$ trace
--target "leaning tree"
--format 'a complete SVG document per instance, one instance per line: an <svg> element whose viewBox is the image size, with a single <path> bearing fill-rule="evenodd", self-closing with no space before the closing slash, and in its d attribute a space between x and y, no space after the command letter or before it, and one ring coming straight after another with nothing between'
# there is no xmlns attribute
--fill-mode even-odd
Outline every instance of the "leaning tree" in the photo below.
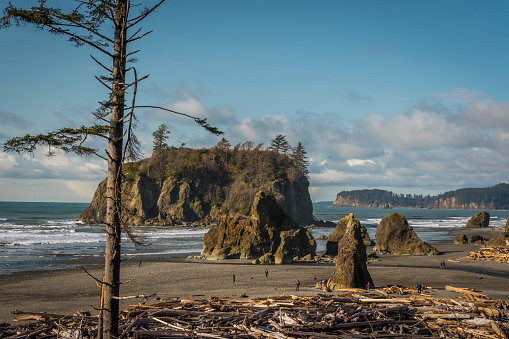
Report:
<svg viewBox="0 0 509 339"><path fill-rule="evenodd" d="M151 106L136 106L136 96L138 83L149 76L138 77L136 68L129 66L134 60L133 55L139 51L128 51L128 46L151 32L142 32L139 24L150 16L165 0L159 0L150 7L132 4L127 0L76 0L72 10L66 11L59 7L50 7L45 0L37 0L37 5L30 8L17 8L10 1L3 11L3 16L0 20L0 28L8 28L12 26L30 25L53 34L67 37L70 42L76 46L88 45L111 61L111 65L100 61L100 58L92 57L108 75L95 78L108 89L108 97L93 114L96 122L94 125L75 128L63 128L50 133L13 138L4 143L4 152L33 153L38 146L47 146L51 155L55 148L81 155L98 155L108 162L107 179L107 196L105 262L103 286L104 292L101 314L102 329L97 336L107 339L118 337L118 328L121 251L122 213L122 166L125 161L135 159L139 147L133 129L136 120L135 109L143 107L163 108ZM100 137L106 139L109 147L103 153L84 144L87 138ZM221 134L215 127L211 127L205 120L174 111L166 110L173 113L187 116L212 133ZM126 83L126 72L132 72L132 82ZM125 100L129 90L130 98Z"/></svg>

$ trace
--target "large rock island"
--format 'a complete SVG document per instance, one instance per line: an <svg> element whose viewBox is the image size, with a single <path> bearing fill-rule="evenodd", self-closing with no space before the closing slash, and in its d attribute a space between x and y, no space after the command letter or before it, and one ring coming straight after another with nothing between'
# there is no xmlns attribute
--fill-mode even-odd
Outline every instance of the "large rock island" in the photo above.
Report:
<svg viewBox="0 0 509 339"><path fill-rule="evenodd" d="M220 225L212 228L205 234L202 255L210 259L228 259L232 258L256 259L260 262L274 263L279 264L293 262L293 257L315 256L316 242L309 231L301 227L278 205L274 196L260 191L254 200L250 216L242 218L234 218L225 214L221 219Z"/></svg>
<svg viewBox="0 0 509 339"><path fill-rule="evenodd" d="M257 191L264 190L273 192L276 199L283 209L287 213L299 224L304 225L313 223L312 204L308 189L309 182L304 172L295 167L290 157L273 151L253 149L237 146L232 149L217 146L209 149L171 148L139 162L124 164L123 203L123 222L128 225L156 225L160 226L188 224L206 224L217 223L222 215L248 215ZM104 222L106 210L106 179L99 184L89 207L79 216L82 221L93 224Z"/></svg>

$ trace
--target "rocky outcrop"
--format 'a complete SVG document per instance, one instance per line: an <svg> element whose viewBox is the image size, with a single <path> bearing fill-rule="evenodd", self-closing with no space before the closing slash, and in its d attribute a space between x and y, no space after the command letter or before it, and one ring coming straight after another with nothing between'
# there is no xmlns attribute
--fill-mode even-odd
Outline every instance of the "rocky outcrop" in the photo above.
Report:
<svg viewBox="0 0 509 339"><path fill-rule="evenodd" d="M484 211L481 212L471 217L471 219L466 223L465 227L468 228L482 228L489 227L490 216L488 212Z"/></svg>
<svg viewBox="0 0 509 339"><path fill-rule="evenodd" d="M250 217L236 218L226 215L222 216L219 226L213 227L205 234L202 255L211 259L224 259L233 258L256 259L261 263L273 261L277 264L293 262L293 257L303 257L310 254L314 257L316 253L316 242L309 231L299 226L283 209L276 201L273 195L259 192L254 199Z"/></svg>
<svg viewBox="0 0 509 339"><path fill-rule="evenodd" d="M335 257L338 253L338 244L341 239L344 235L347 229L348 224L353 220L357 223L363 240L365 245L371 245L371 240L367 231L365 227L361 225L359 221L355 221L353 213L351 213L340 220L339 220L334 230L329 236L327 240L326 246L326 250L325 255L333 256Z"/></svg>
<svg viewBox="0 0 509 339"><path fill-rule="evenodd" d="M494 237L487 242L487 247L509 247L509 236L496 236L498 237Z"/></svg>
<svg viewBox="0 0 509 339"><path fill-rule="evenodd" d="M472 235L470 239L470 243L480 245L484 244L485 239L486 240L483 236L479 235Z"/></svg>
<svg viewBox="0 0 509 339"><path fill-rule="evenodd" d="M234 194L245 195L242 191L230 187L218 177L206 176L190 181L168 178L161 183L157 183L144 174L140 173L129 180L125 180L123 185L124 219L127 225L150 225L161 226L185 224L191 223L208 224L219 221L220 215L234 211L242 211L236 206L231 206L222 200L218 199L217 196L231 195L230 201L240 200ZM312 211L312 204L308 190L309 182L305 179L301 179L294 182L287 180L280 180L268 182L262 186L264 190L272 191L283 209L300 224L309 224L313 222ZM98 185L90 206L80 215L80 220L92 224L97 224L105 222L106 208L106 179Z"/></svg>
<svg viewBox="0 0 509 339"><path fill-rule="evenodd" d="M367 260L366 247L362 236L360 223L354 219L352 214L344 221L347 221L344 234L338 244L338 254L335 258L335 263L336 267L334 276L329 285L330 289L353 288L364 288L368 282L373 287L373 282L367 268Z"/></svg>
<svg viewBox="0 0 509 339"><path fill-rule="evenodd" d="M439 254L438 250L420 239L404 217L396 213L391 213L380 221L376 231L376 244L375 249L383 253L397 254L401 255L405 254L412 255L434 255Z"/></svg>
<svg viewBox="0 0 509 339"><path fill-rule="evenodd" d="M466 235L464 233L463 235L459 235L454 238L454 243L457 244L468 244L468 239Z"/></svg>

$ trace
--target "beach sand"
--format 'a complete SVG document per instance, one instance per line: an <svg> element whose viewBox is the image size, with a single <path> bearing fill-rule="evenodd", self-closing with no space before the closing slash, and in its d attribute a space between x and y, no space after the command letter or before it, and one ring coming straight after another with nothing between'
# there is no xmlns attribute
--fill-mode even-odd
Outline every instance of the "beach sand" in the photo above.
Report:
<svg viewBox="0 0 509 339"><path fill-rule="evenodd" d="M331 278L335 268L333 264L302 263L283 265L253 265L247 260L210 261L180 258L170 260L158 258L142 259L136 258L131 261L124 262L122 268L122 281L130 281L121 286L121 296L148 295L157 294L147 299L147 303L154 302L156 297L161 298L178 297L188 299L202 299L208 296L215 296L232 300L242 299L244 293L248 298L284 295L313 295L324 292L315 288L314 276L318 279ZM409 256L381 255L378 261L369 261L368 269L377 287L398 284L406 287L420 284L432 288L431 295L442 297L459 298L458 294L444 290L446 285L476 289L493 299L501 299L509 303L509 263L463 260L456 262L447 261L467 256L469 252L478 250L481 246L472 244L458 245L449 240L432 244L442 253L437 256ZM24 272L0 276L0 322L11 322L16 317L9 311L42 312L64 314L73 314L79 311L88 311L96 315L99 302L99 288L96 282L82 270L76 269ZM501 230L462 229L453 229L450 235L465 234L479 234L489 238L501 234ZM102 271L96 263L82 263L95 276L100 278ZM130 305L143 303L143 299L121 300L121 309L125 309ZM301 280L300 291L295 291L297 279ZM440 269L440 261L446 261L446 269ZM236 283L231 282L233 273L236 277ZM266 268L269 272L268 278L264 277ZM344 292L331 292L338 295Z"/></svg>

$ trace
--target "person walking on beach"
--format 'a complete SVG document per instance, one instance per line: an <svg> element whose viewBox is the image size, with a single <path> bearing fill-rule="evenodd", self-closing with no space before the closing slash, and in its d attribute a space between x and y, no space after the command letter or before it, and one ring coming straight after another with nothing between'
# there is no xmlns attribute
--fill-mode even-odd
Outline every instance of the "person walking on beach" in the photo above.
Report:
<svg viewBox="0 0 509 339"><path fill-rule="evenodd" d="M366 289L369 293L370 287L369 281L366 286Z"/></svg>
<svg viewBox="0 0 509 339"><path fill-rule="evenodd" d="M268 269L265 269L265 273L267 279L268 277Z"/></svg>
<svg viewBox="0 0 509 339"><path fill-rule="evenodd" d="M299 279L298 281L297 279L296 286L296 291L299 291L300 283Z"/></svg>
<svg viewBox="0 0 509 339"><path fill-rule="evenodd" d="M422 285L421 284L417 284L417 289L418 293L422 293Z"/></svg>
<svg viewBox="0 0 509 339"><path fill-rule="evenodd" d="M233 274L233 284L235 284L235 280L236 280L235 274Z"/></svg>

